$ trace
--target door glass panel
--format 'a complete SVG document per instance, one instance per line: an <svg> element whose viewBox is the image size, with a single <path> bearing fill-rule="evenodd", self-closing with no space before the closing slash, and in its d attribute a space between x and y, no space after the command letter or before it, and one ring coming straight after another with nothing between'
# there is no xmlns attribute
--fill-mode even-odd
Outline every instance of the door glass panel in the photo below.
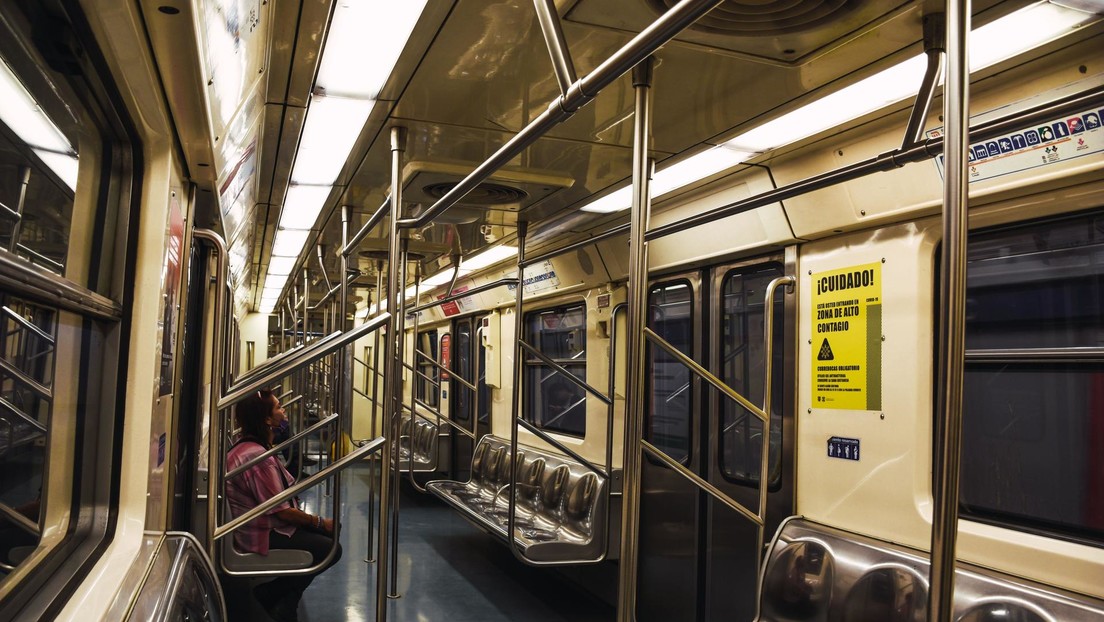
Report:
<svg viewBox="0 0 1104 622"><path fill-rule="evenodd" d="M723 280L719 339L721 380L754 404L762 406L765 379L764 324L764 295L769 282L783 273L780 266L763 267L758 266L729 272ZM720 436L720 467L725 477L735 482L758 486L762 452L762 423L757 417L734 401L719 395L721 401ZM771 487L780 484L783 393L782 389L783 335L783 287L775 291L774 306L773 365L771 421L770 431L769 480Z"/></svg>
<svg viewBox="0 0 1104 622"><path fill-rule="evenodd" d="M648 407L646 413L646 439L674 460L685 463L690 456L692 377L690 369L665 350L648 342L647 350ZM652 287L648 302L648 327L686 356L693 356L693 344L696 337L694 329L692 288L689 282L681 281Z"/></svg>
<svg viewBox="0 0 1104 622"><path fill-rule="evenodd" d="M419 351L416 355L418 372L416 386L416 396L429 406L435 408L439 407L439 370L431 361L438 361L438 332L433 330L419 332L417 343Z"/></svg>
<svg viewBox="0 0 1104 622"><path fill-rule="evenodd" d="M455 326L454 363L453 368L456 375L465 381L471 382L472 378L471 362L472 356L472 325L470 320L457 321ZM460 383L454 381L452 389L456 397L456 410L452 415L457 420L463 422L470 422L473 398L472 391Z"/></svg>

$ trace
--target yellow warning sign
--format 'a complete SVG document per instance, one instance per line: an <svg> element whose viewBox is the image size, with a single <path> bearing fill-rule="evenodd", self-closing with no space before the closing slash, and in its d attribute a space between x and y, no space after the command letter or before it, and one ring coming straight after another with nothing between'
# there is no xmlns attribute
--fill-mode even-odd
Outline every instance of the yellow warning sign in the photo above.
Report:
<svg viewBox="0 0 1104 622"><path fill-rule="evenodd" d="M882 317L881 308L881 263L871 263L812 275L812 399L814 408L857 410L881 410Z"/></svg>

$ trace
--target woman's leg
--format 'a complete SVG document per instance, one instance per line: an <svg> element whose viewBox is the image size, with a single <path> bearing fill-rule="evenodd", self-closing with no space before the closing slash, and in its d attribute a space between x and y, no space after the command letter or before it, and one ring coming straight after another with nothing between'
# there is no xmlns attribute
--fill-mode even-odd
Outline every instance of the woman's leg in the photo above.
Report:
<svg viewBox="0 0 1104 622"><path fill-rule="evenodd" d="M274 531L270 532L269 545L270 549L293 549L306 550L312 554L312 564L316 564L325 558L333 545L332 537L322 534L301 529L297 529L291 537L280 534ZM278 579L273 582L297 596L296 601L317 575L330 567L340 559L342 551L338 543L333 559L324 567L314 573L305 575L289 575Z"/></svg>

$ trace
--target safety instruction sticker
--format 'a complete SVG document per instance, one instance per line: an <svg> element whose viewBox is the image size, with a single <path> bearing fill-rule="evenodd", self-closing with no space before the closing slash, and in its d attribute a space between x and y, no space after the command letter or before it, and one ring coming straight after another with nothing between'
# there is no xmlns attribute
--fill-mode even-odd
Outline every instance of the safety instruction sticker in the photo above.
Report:
<svg viewBox="0 0 1104 622"><path fill-rule="evenodd" d="M1033 168L1057 164L1064 161L1104 153L1104 129L1102 125L1104 109L1086 109L1080 113L1058 118L984 141L970 143L968 153L968 179L971 183ZM944 156L940 155L935 161L941 177L945 174ZM942 137L942 127L928 132L928 137Z"/></svg>
<svg viewBox="0 0 1104 622"><path fill-rule="evenodd" d="M882 314L881 263L872 263L812 275L812 404L813 408L853 410L881 410Z"/></svg>

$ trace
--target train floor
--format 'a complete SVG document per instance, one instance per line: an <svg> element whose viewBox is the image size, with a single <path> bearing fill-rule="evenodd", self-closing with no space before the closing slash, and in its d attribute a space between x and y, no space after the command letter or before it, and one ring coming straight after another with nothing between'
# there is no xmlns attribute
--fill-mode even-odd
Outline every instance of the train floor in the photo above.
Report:
<svg viewBox="0 0 1104 622"><path fill-rule="evenodd" d="M400 502L398 577L399 598L388 600L388 620L426 622L485 622L508 621L541 622L591 622L614 620L615 612L611 606L589 594L555 570L527 566L516 560L502 542L484 533L434 497L417 492L404 481ZM298 612L301 622L362 621L374 620L376 563L365 562L368 545L368 494L373 468L364 464L348 469L342 477L342 559L333 567L317 577L305 593ZM224 585L230 621L266 621L268 617L251 595L251 587L263 581L226 578ZM313 513L322 495L320 487L302 500Z"/></svg>

